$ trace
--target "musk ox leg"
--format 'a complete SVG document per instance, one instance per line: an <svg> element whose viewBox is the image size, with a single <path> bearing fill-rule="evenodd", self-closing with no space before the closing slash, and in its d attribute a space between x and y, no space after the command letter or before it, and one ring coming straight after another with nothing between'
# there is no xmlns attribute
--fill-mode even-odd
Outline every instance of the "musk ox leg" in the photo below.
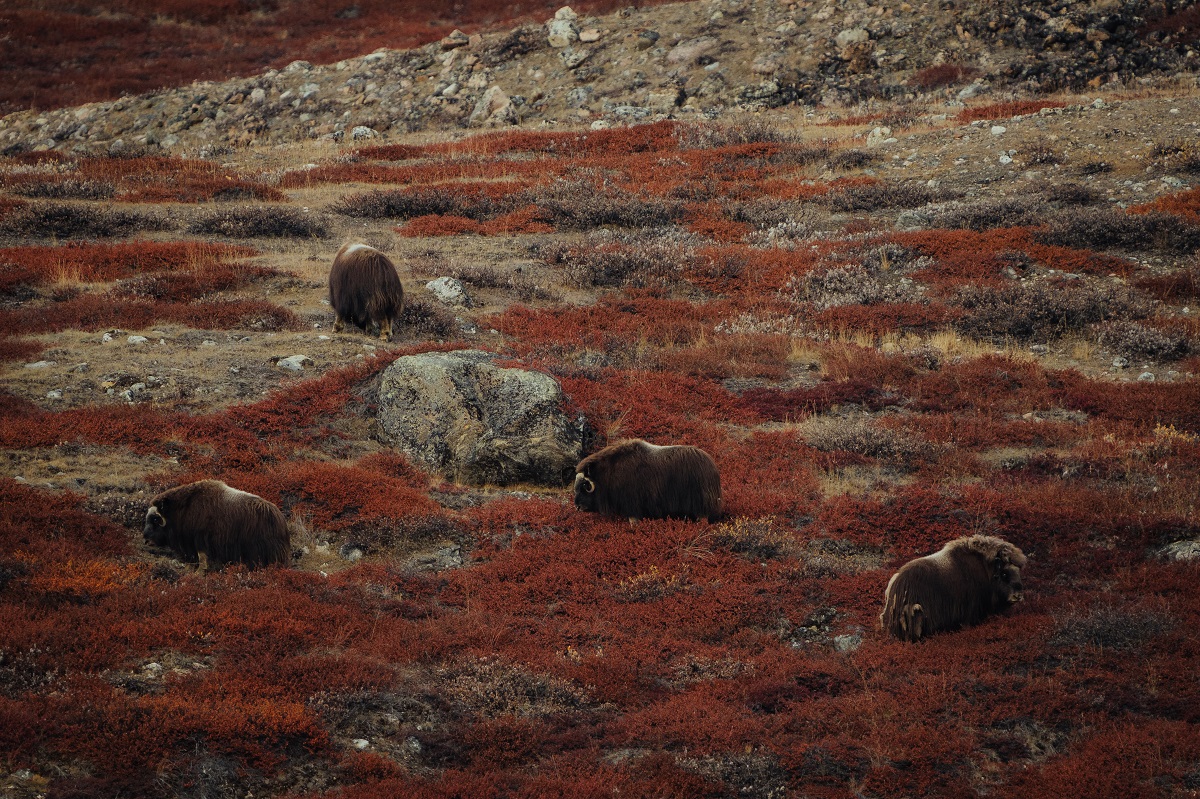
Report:
<svg viewBox="0 0 1200 799"><path fill-rule="evenodd" d="M392 334L392 324L391 319L386 319L386 318L380 322L380 328L379 339L383 341L390 341Z"/></svg>
<svg viewBox="0 0 1200 799"><path fill-rule="evenodd" d="M908 640L913 642L918 641L926 634L926 622L924 610L920 604L914 604L905 607L901 617L901 627L905 632Z"/></svg>
<svg viewBox="0 0 1200 799"><path fill-rule="evenodd" d="M336 333L342 333L345 328L345 321L340 314L335 314L335 322L332 330Z"/></svg>
<svg viewBox="0 0 1200 799"><path fill-rule="evenodd" d="M207 573L209 569L208 558L205 552L198 552L198 566L197 570L199 574L203 575Z"/></svg>

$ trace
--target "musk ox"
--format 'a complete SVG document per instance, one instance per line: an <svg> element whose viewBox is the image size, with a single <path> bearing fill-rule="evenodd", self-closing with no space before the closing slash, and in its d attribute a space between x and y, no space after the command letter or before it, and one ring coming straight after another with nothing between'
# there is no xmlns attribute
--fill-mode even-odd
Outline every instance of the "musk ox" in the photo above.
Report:
<svg viewBox="0 0 1200 799"><path fill-rule="evenodd" d="M202 572L211 564L218 568L229 562L240 562L252 568L274 564L289 564L291 556L290 534L282 513L275 505L255 495L235 489L218 480L204 480L172 488L155 496L146 514L143 533L146 543L170 548L186 561L199 563Z"/></svg>
<svg viewBox="0 0 1200 799"><path fill-rule="evenodd" d="M385 341L391 338L393 321L398 318L403 308L404 292L396 268L384 254L365 244L344 244L336 254L329 276L330 301L335 313L334 332L343 332L347 320L365 331L373 323L378 326L380 339Z"/></svg>
<svg viewBox="0 0 1200 799"><path fill-rule="evenodd" d="M577 465L574 486L574 503L581 510L631 518L679 518L716 520L721 514L720 476L714 461L704 450L691 446L660 446L634 439L617 442L585 458Z"/></svg>
<svg viewBox="0 0 1200 799"><path fill-rule="evenodd" d="M1021 569L1027 564L1027 558L1016 546L992 536L975 535L950 541L939 552L909 561L890 579L886 588L884 608L880 618L881 627L900 640L915 642L931 634L978 623L990 614L998 612L1023 599Z"/></svg>

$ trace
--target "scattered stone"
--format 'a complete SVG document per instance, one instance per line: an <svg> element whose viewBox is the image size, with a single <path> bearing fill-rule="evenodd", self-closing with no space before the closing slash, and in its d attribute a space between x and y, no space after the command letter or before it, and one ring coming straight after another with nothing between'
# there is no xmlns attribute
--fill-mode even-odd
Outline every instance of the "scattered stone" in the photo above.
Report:
<svg viewBox="0 0 1200 799"><path fill-rule="evenodd" d="M339 555L344 559L351 562L355 562L362 559L365 554L365 548L360 545L353 543L345 543L339 549Z"/></svg>
<svg viewBox="0 0 1200 799"><path fill-rule="evenodd" d="M667 64L683 65L695 63L698 58L711 52L717 48L719 41L715 36L703 36L702 37L681 41L668 52L666 58Z"/></svg>
<svg viewBox="0 0 1200 799"><path fill-rule="evenodd" d="M601 37L600 31L594 28L589 28L579 32L579 41L585 43L592 43L598 41Z"/></svg>
<svg viewBox="0 0 1200 799"><path fill-rule="evenodd" d="M495 354L474 350L445 353L430 353L399 358L384 371L381 381L378 417L383 435L415 461L460 483L505 485L521 481L561 487L582 455L583 420L569 418L562 410L563 393L557 381L545 373L495 366Z"/></svg>
<svg viewBox="0 0 1200 799"><path fill-rule="evenodd" d="M57 361L38 360L40 361L25 364L25 369L45 369L57 365Z"/></svg>
<svg viewBox="0 0 1200 799"><path fill-rule="evenodd" d="M295 372L303 371L306 363L312 363L311 359L303 355L294 355L284 358L279 358L274 361L276 366L283 369Z"/></svg>
<svg viewBox="0 0 1200 799"><path fill-rule="evenodd" d="M451 50L468 45L470 42L470 38L460 30L456 29L439 41L440 46L442 50L446 51Z"/></svg>
<svg viewBox="0 0 1200 799"><path fill-rule="evenodd" d="M1177 541L1167 545L1158 551L1159 557L1169 560L1182 561L1191 561L1200 559L1200 540L1193 539Z"/></svg>
<svg viewBox="0 0 1200 799"><path fill-rule="evenodd" d="M351 129L351 139L355 141L359 141L372 139L378 137L378 132L370 127L359 125Z"/></svg>
<svg viewBox="0 0 1200 799"><path fill-rule="evenodd" d="M370 745L369 740L365 739L353 739L352 743L356 749L363 750L367 749Z"/></svg>
<svg viewBox="0 0 1200 799"><path fill-rule="evenodd" d="M444 276L431 281L426 284L425 288L441 302L448 305L469 306L470 302L462 282L452 277Z"/></svg>
<svg viewBox="0 0 1200 799"><path fill-rule="evenodd" d="M563 7L556 12L555 17L546 22L547 36L547 41L552 48L559 49L567 47L578 40L578 28L576 24L577 14L568 7Z"/></svg>
<svg viewBox="0 0 1200 799"><path fill-rule="evenodd" d="M638 50L645 50L654 46L660 38L660 34L656 31L652 30L644 30L638 34L635 45Z"/></svg>
<svg viewBox="0 0 1200 799"><path fill-rule="evenodd" d="M62 390L57 389L49 391L46 395L46 398L52 400L60 400L63 398L63 394Z"/></svg>
<svg viewBox="0 0 1200 799"><path fill-rule="evenodd" d="M431 571L438 572L462 567L464 563L460 547L456 545L452 545L430 552L419 553L410 558L406 565L408 569L415 571Z"/></svg>
<svg viewBox="0 0 1200 799"><path fill-rule="evenodd" d="M991 135L998 136L1004 134L1007 130L1006 126L998 125L993 125L990 129Z"/></svg>
<svg viewBox="0 0 1200 799"><path fill-rule="evenodd" d="M68 371L72 373L83 373L89 371L90 366L87 362L83 362L71 367Z"/></svg>
<svg viewBox="0 0 1200 799"><path fill-rule="evenodd" d="M1149 371L1145 371L1138 375L1137 381L1142 382L1154 382L1156 378L1155 374Z"/></svg>
<svg viewBox="0 0 1200 799"><path fill-rule="evenodd" d="M497 85L491 85L476 104L469 118L469 124L474 127L488 122L509 122L514 121L512 117L512 105L509 96Z"/></svg>
<svg viewBox="0 0 1200 799"><path fill-rule="evenodd" d="M863 641L863 637L861 633L853 633L834 636L833 641L833 645L835 650L843 654L855 651L860 647Z"/></svg>
<svg viewBox="0 0 1200 799"><path fill-rule="evenodd" d="M137 345L147 343L148 341L147 337L139 335L130 335L127 339L127 343L133 345Z"/></svg>
<svg viewBox="0 0 1200 799"><path fill-rule="evenodd" d="M1129 361L1125 357L1119 356L1114 358L1112 362L1112 367L1119 369L1123 369L1128 367Z"/></svg>
<svg viewBox="0 0 1200 799"><path fill-rule="evenodd" d="M886 142L891 136L892 131L888 126L880 126L875 128L867 135L866 143L869 148L877 147Z"/></svg>
<svg viewBox="0 0 1200 799"><path fill-rule="evenodd" d="M840 31L835 38L835 44L840 49L844 49L853 44L866 42L870 39L870 35L868 31L862 28L853 28Z"/></svg>
<svg viewBox="0 0 1200 799"><path fill-rule="evenodd" d="M1042 344L1035 344L1030 347L1030 351L1035 354L1040 355L1045 355L1049 353L1049 346Z"/></svg>

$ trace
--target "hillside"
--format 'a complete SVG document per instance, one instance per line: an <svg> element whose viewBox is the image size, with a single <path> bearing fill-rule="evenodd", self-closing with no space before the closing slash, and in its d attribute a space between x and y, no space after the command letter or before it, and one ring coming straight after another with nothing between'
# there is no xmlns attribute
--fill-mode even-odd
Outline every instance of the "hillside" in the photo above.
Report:
<svg viewBox="0 0 1200 799"><path fill-rule="evenodd" d="M923 4L704 2L572 15L320 64L293 49L260 74L0 119L0 795L173 797L956 796L1188 797L1200 790L1200 599L1195 592L1200 544L1200 104L1192 5L1131 3ZM402 357L471 349L494 353L498 366L550 374L588 452L627 436L704 447L721 471L725 516L716 522L611 519L576 510L566 483L457 482L399 449L381 416L394 400L383 374ZM884 587L903 562L975 533L1004 537L1028 554L1023 602L977 626L908 645L878 630ZM293 569L201 571L141 539L149 499L167 487L211 476L279 504L292 525ZM334 328L326 281L335 251L347 241L369 242L397 263L408 301L393 341Z"/></svg>

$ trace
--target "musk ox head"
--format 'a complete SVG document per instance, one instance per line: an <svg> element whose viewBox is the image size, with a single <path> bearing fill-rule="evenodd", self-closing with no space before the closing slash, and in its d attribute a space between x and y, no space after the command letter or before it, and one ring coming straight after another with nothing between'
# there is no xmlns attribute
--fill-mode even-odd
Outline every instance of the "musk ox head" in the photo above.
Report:
<svg viewBox="0 0 1200 799"><path fill-rule="evenodd" d="M701 449L689 446L657 446L638 439L617 442L584 459L577 465L574 486L574 503L580 510L630 518L678 518L715 520L721 513L720 474L711 457Z"/></svg>
<svg viewBox="0 0 1200 799"><path fill-rule="evenodd" d="M168 548L185 561L199 562L204 569L210 564L216 567L232 562L242 563L251 568L273 564L288 564L291 558L290 535L285 519L276 506L258 496L234 489L218 480L204 480L170 489L154 497L146 513L143 531L144 541L149 545Z"/></svg>
<svg viewBox="0 0 1200 799"><path fill-rule="evenodd" d="M931 634L978 623L988 615L1002 611L1023 599L1022 569L1027 563L1027 557L1014 545L995 537L976 535L951 541L936 553L909 561L890 580L885 590L884 607L880 620L882 628L901 640L917 641Z"/></svg>
<svg viewBox="0 0 1200 799"><path fill-rule="evenodd" d="M378 326L380 340L390 340L393 322L398 318L403 308L404 298L403 288L395 266L384 254L366 244L346 244L341 247L335 257L329 276L330 303L335 313L334 332L342 332L347 321L364 330L373 325Z"/></svg>

